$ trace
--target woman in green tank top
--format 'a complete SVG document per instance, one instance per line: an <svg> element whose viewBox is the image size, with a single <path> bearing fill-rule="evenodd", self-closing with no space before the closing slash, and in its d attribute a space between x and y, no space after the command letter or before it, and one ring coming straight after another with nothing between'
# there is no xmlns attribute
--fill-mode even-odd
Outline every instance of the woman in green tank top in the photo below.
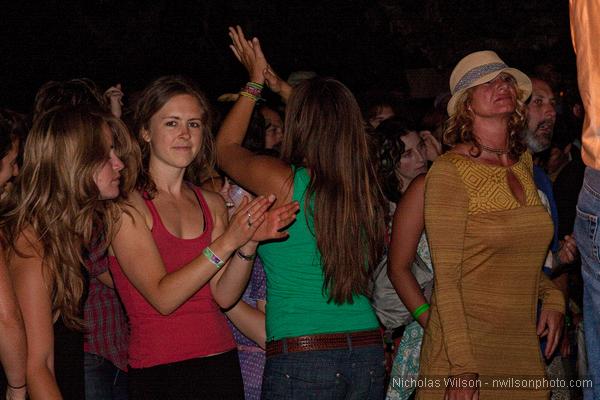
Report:
<svg viewBox="0 0 600 400"><path fill-rule="evenodd" d="M288 229L287 239L262 245L259 250L267 276L267 358L263 388L263 399L337 398L381 399L384 391L383 345L376 317L366 296L369 273L382 254L384 239L384 203L368 156L367 139L358 104L349 89L334 79L317 77L304 81L292 88L275 75L266 61L257 39L246 40L241 28L230 28L233 54L248 70L250 79L222 125L217 138L217 153L220 167L239 184L255 194L277 193L277 205L294 200L300 202L300 211L295 222ZM279 93L287 104L281 158L255 155L241 146L251 114L265 82L274 93Z"/></svg>

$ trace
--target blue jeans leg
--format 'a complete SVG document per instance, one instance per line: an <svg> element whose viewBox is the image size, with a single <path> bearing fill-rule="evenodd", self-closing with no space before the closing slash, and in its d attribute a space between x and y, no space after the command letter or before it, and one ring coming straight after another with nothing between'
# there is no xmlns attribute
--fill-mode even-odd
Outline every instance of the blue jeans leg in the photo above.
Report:
<svg viewBox="0 0 600 400"><path fill-rule="evenodd" d="M91 353L84 353L85 390L86 400L128 400L127 374L120 370L109 361L102 357Z"/></svg>
<svg viewBox="0 0 600 400"><path fill-rule="evenodd" d="M598 231L600 227L600 171L587 168L585 174L584 182L579 195L574 232L582 263L582 275L584 287L583 306L584 328L588 366L588 378L592 380L592 388L584 389L584 400L600 399L600 235Z"/></svg>
<svg viewBox="0 0 600 400"><path fill-rule="evenodd" d="M267 358L263 383L262 399L267 400L381 400L384 396L384 382L385 376L383 348L379 345L350 349L312 351L293 353L285 353Z"/></svg>

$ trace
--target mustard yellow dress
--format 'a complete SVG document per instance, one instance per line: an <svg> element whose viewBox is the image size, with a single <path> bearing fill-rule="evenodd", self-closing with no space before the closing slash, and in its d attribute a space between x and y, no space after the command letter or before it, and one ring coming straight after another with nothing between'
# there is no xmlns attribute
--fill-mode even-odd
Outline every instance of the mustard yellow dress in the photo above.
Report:
<svg viewBox="0 0 600 400"><path fill-rule="evenodd" d="M562 294L541 271L553 230L551 218L541 202L533 180L531 155L524 153L512 167L500 167L483 164L456 153L447 153L436 160L427 176L425 199L425 224L435 272L435 285L430 314L423 341L417 399L444 399L445 377L467 373L479 373L480 399L545 399L549 396L543 362L536 330L536 308L538 299L542 300L544 309L564 312L564 300ZM510 172L519 180L525 195L525 204L519 204L509 187L507 176Z"/></svg>

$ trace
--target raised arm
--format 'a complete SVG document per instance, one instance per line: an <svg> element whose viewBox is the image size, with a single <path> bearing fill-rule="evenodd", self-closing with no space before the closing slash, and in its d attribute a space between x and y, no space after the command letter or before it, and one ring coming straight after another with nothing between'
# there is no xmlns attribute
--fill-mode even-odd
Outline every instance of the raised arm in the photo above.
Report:
<svg viewBox="0 0 600 400"><path fill-rule="evenodd" d="M423 294L420 286L412 272L411 267L416 254L418 244L424 228L424 213L425 175L421 175L413 180L399 202L394 214L388 268L388 276L404 305L412 314L420 306L428 302ZM424 327L429 316L428 310L418 318L420 325Z"/></svg>
<svg viewBox="0 0 600 400"><path fill-rule="evenodd" d="M241 145L247 130L255 104L255 100L245 96L240 96L224 120L220 128L216 139L217 159L219 165L228 175L245 188L257 194L275 193L278 198L278 204L287 203L291 198L290 190L291 184L291 167L278 159L272 157L256 155ZM229 34L232 40L231 48L235 56L248 69L250 81L261 85L265 83L264 72L267 67L267 62L262 52L258 39L247 40L244 36L242 29L238 27L229 29Z"/></svg>
<svg viewBox="0 0 600 400"><path fill-rule="evenodd" d="M7 394L11 395L7 398L25 399L26 391L26 366L27 352L25 328L15 293L11 277L3 254L0 254L0 363L4 370L7 379L8 387Z"/></svg>
<svg viewBox="0 0 600 400"><path fill-rule="evenodd" d="M454 165L448 161L438 160L433 165L427 176L425 194L425 224L435 272L434 277L436 305L436 310L439 315L447 355L450 366L450 375L457 375L469 373L478 373L473 354L460 287L461 283L464 238L466 226L468 209L468 195Z"/></svg>

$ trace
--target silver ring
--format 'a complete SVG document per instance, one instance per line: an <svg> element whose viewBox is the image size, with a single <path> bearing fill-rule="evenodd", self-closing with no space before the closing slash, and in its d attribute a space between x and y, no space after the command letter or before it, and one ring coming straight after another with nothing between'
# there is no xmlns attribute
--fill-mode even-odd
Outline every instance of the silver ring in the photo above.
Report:
<svg viewBox="0 0 600 400"><path fill-rule="evenodd" d="M247 224L250 228L252 226L252 222L249 216L247 223Z"/></svg>

